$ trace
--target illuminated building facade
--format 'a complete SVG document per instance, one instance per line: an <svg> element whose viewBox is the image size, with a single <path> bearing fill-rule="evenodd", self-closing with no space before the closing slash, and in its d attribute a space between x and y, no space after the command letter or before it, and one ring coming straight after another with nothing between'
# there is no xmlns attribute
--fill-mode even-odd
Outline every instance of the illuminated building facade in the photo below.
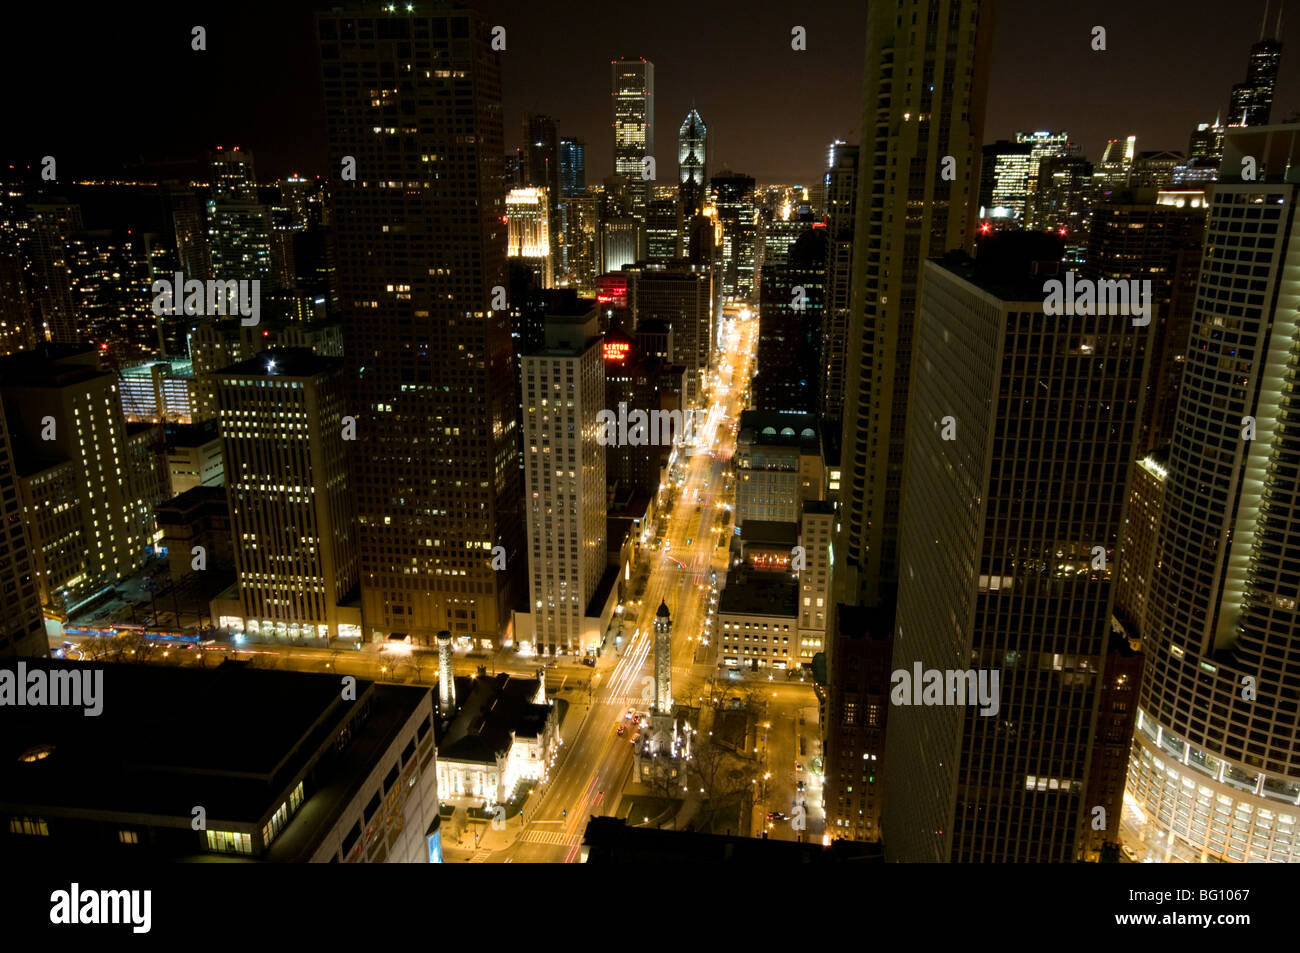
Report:
<svg viewBox="0 0 1300 953"><path fill-rule="evenodd" d="M826 174L826 231L827 239L825 292L821 341L823 364L818 412L827 431L838 433L841 427L844 397L845 350L851 304L853 247L856 214L859 150L858 146L836 141L831 148L832 164Z"/></svg>
<svg viewBox="0 0 1300 953"><path fill-rule="evenodd" d="M708 174L707 169L708 129L693 105L679 128L678 139L678 190L684 218L688 219L702 211L707 192Z"/></svg>
<svg viewBox="0 0 1300 953"><path fill-rule="evenodd" d="M1147 330L1117 315L1046 316L1041 277L1060 261L1061 245L1048 236L1008 232L982 243L979 262L960 256L927 262L914 354L917 362L907 448L893 669L985 672L997 696L972 704L895 705L890 712L885 764L901 768L890 774L883 818L886 850L892 860L940 862L1069 862L1080 858L1082 826L1088 819L1084 786L1091 761L1113 599L1113 562L1121 538L1126 479L1138 433ZM1042 427L1042 420L1070 420L1069 427ZM1015 725L1017 744L1006 745L1008 727Z"/></svg>
<svg viewBox="0 0 1300 953"><path fill-rule="evenodd" d="M1028 188L1031 172L1036 171L1037 159L1033 156L1030 142L1000 140L982 147L981 177L979 202L981 218L1020 221L1025 217L1028 198Z"/></svg>
<svg viewBox="0 0 1300 953"><path fill-rule="evenodd" d="M505 200L508 223L508 257L522 260L535 270L540 288L550 288L554 286L548 188L530 188L514 189L507 193Z"/></svg>
<svg viewBox="0 0 1300 953"><path fill-rule="evenodd" d="M754 201L755 181L752 177L727 171L714 175L710 181L712 206L716 209L716 218L721 227L721 238L718 256L721 274L721 296L750 301L755 291L755 276L758 211Z"/></svg>
<svg viewBox="0 0 1300 953"><path fill-rule="evenodd" d="M655 157L654 128L654 65L643 57L611 61L614 139L614 174L627 178L633 213L638 218L643 216L650 194L650 181L643 178L645 157ZM604 270L613 270L617 267L606 263Z"/></svg>
<svg viewBox="0 0 1300 953"><path fill-rule="evenodd" d="M358 613L339 608L358 581L358 556L347 455L346 386L342 359L321 357L306 349L272 349L219 372L220 418L241 616L219 616L219 626L269 640L319 640L360 637Z"/></svg>
<svg viewBox="0 0 1300 953"><path fill-rule="evenodd" d="M590 635L583 616L606 568L606 472L605 449L598 440L597 414L605 405L604 359L595 311L579 315L548 315L543 348L522 358L527 540L529 544L530 603L536 650L549 656L594 650L597 644L583 644Z"/></svg>
<svg viewBox="0 0 1300 953"><path fill-rule="evenodd" d="M507 286L507 230L502 179L501 57L492 50L491 25L471 9L384 10L336 10L317 14L331 168L340 169L345 156L356 158L356 181L335 181L331 192L338 249L338 283L350 376L356 383L357 438L354 459L364 625L367 639L403 632L430 647L439 630L449 630L459 644L491 649L510 637L511 614L523 581L523 528L516 375L508 309L493 310L494 288ZM505 569L493 568L493 548L505 548ZM410 75L410 81L379 82L370 77ZM412 61L439 64L408 75Z"/></svg>
<svg viewBox="0 0 1300 953"><path fill-rule="evenodd" d="M1265 125L1269 123L1283 44L1276 38L1265 39L1261 28L1261 38L1250 50L1247 73L1245 81L1232 87L1228 115L1230 124L1242 126ZM1282 12L1279 8L1277 28L1274 37L1280 35Z"/></svg>
<svg viewBox="0 0 1300 953"><path fill-rule="evenodd" d="M737 435L737 447L734 459L737 491L735 517L735 525L742 528L747 519L798 524L802 502L823 499L824 467L816 415L748 410L742 412Z"/></svg>
<svg viewBox="0 0 1300 953"><path fill-rule="evenodd" d="M1148 659L1129 768L1128 794L1149 848L1193 860L1294 862L1300 859L1300 737L1296 734L1293 687L1299 675L1291 651L1298 634L1295 520L1300 496L1295 470L1297 412L1294 384L1300 218L1296 217L1297 187L1288 171L1300 158L1296 126L1279 125L1228 130L1222 176L1211 193L1205 248L1165 484L1165 497L1143 639ZM1240 180L1243 156L1258 158L1257 180Z"/></svg>

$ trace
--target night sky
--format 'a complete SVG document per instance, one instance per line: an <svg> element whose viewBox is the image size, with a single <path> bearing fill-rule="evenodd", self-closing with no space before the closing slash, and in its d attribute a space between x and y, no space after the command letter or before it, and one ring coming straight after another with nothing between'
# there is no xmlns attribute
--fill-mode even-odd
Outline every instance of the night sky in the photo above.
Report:
<svg viewBox="0 0 1300 953"><path fill-rule="evenodd" d="M7 27L0 36L0 69L6 91L0 157L7 164L56 155L62 181L104 173L135 157L184 159L202 155L216 142L254 150L260 178L324 172L324 129L311 12L321 4L290 2L178 4L147 14L135 5L25 4L6 10ZM561 134L586 139L589 183L611 172L609 60L621 56L646 56L656 67L656 148L661 182L676 176L676 130L693 100L710 129L712 170L725 163L764 182L808 181L821 173L827 143L835 136L857 142L866 4L841 0L745 2L571 3L483 0L489 21L507 26L504 60L506 144L518 145L524 111L545 112L559 119ZM1139 149L1185 149L1190 128L1226 109L1230 86L1244 78L1248 49L1258 36L1265 0L1156 2L1124 0L1077 4L1031 0L1003 0L998 4L985 141L1008 137L1017 129L1066 128L1094 161L1108 138L1137 133ZM1283 23L1284 50L1273 121L1300 109L1300 8ZM190 51L190 26L208 28L208 52ZM790 50L790 27L807 27L808 51ZM1090 50L1091 27L1107 27L1108 51Z"/></svg>

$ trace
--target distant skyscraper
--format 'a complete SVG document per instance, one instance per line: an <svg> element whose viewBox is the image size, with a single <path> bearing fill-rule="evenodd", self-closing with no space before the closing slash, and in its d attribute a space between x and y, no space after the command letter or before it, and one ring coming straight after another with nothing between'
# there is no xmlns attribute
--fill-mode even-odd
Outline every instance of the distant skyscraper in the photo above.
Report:
<svg viewBox="0 0 1300 953"><path fill-rule="evenodd" d="M1280 36L1282 11L1279 3L1277 22L1273 38L1264 38L1267 27L1268 9L1266 5L1259 41L1251 47L1245 82L1234 85L1231 92L1228 114L1228 124L1242 126L1265 125L1270 121L1270 116L1282 50Z"/></svg>
<svg viewBox="0 0 1300 953"><path fill-rule="evenodd" d="M643 178L643 159L654 156L654 65L643 57L610 61L614 112L614 173L627 177L635 215L641 216L649 196L649 182Z"/></svg>
<svg viewBox="0 0 1300 953"><path fill-rule="evenodd" d="M652 199L647 206L645 230L646 246L646 258L651 261L664 262L681 257L682 217L682 208L680 200L676 197L665 199Z"/></svg>
<svg viewBox="0 0 1300 953"><path fill-rule="evenodd" d="M508 257L520 259L535 270L538 288L553 287L553 260L549 221L550 205L547 188L531 187L511 190L504 198L508 223Z"/></svg>
<svg viewBox="0 0 1300 953"><path fill-rule="evenodd" d="M30 550L31 545L23 517L23 502L16 493L7 492L0 495L0 579L7 596L0 604L0 659L18 656L48 656L49 648L35 571ZM0 480L11 486L18 474L4 413L0 413Z"/></svg>
<svg viewBox="0 0 1300 953"><path fill-rule="evenodd" d="M219 147L210 156L210 194L207 205L208 237L213 277L222 280L260 280L269 285L274 275L269 208L258 201L254 165L252 154L237 147L227 151Z"/></svg>
<svg viewBox="0 0 1300 953"><path fill-rule="evenodd" d="M526 161L525 176L525 186L546 189L548 212L548 243L551 249L558 249L560 242L560 206L562 166L558 122L550 116L529 114L523 120L525 140L524 153Z"/></svg>
<svg viewBox="0 0 1300 953"><path fill-rule="evenodd" d="M841 429L844 397L845 351L851 303L854 226L857 206L859 147L838 140L832 146L833 163L826 175L826 224L827 228L826 283L821 337L823 360L820 412L825 430L838 435Z"/></svg>
<svg viewBox="0 0 1300 953"><path fill-rule="evenodd" d="M1298 582L1300 490L1295 471L1300 410L1294 385L1300 309L1300 220L1296 213L1300 189L1292 179L1300 150L1292 124L1228 130L1221 178L1212 191L1202 267L1165 482L1163 511L1142 639L1148 658L1129 768L1128 793L1142 811L1145 843L1166 845L1180 856L1228 862L1299 862L1300 735L1295 730L1296 689L1300 671L1293 649L1300 635ZM1243 156L1256 157L1259 172L1252 182L1240 179Z"/></svg>
<svg viewBox="0 0 1300 953"><path fill-rule="evenodd" d="M1037 230L1061 231L1069 243L1087 241L1084 226L1088 220L1092 195L1093 165L1082 157L1061 155L1045 158L1039 163L1036 187L1030 198L1027 227Z"/></svg>
<svg viewBox="0 0 1300 953"><path fill-rule="evenodd" d="M491 26L470 10L448 8L414 15L400 8L369 7L318 13L331 166L338 170L345 155L356 158L357 180L335 182L333 192L339 251L338 276L347 355L356 387L355 493L365 638L401 632L428 646L444 628L462 645L491 648L507 635L524 564L514 362L508 310L493 310L494 287L507 285L505 208L500 162L504 154L499 57L491 52ZM439 69L377 92L371 76L406 75L412 59L440 63ZM390 135L378 120L391 109L405 127ZM493 550L503 546L506 569L494 568ZM388 39L378 44L362 36L379 31ZM372 103L377 94L386 101L378 113Z"/></svg>
<svg viewBox="0 0 1300 953"><path fill-rule="evenodd" d="M579 139L563 138L560 142L560 180L561 196L566 199L581 194L586 188L585 155L585 142Z"/></svg>
<svg viewBox="0 0 1300 953"><path fill-rule="evenodd" d="M273 349L219 371L221 421L227 490L243 630L269 640L357 638L361 635L357 621L345 621L341 604L358 582L358 559L343 417L349 409L343 359L319 356L307 349Z"/></svg>
<svg viewBox="0 0 1300 953"><path fill-rule="evenodd" d="M995 219L1023 220L1027 206L1027 193L1031 170L1036 171L1038 160L1033 157L1031 145L1027 142L1000 141L982 146L981 178L979 203L981 217Z"/></svg>
<svg viewBox="0 0 1300 953"><path fill-rule="evenodd" d="M1060 258L1061 243L1040 234L1008 233L983 243L979 261L928 261L916 328L914 387L908 426L893 672L885 763L888 768L883 837L889 859L936 862L1070 862L1080 858L1090 805L1084 800L1112 610L1112 566L1121 533L1125 484L1137 434L1147 332L1123 314L1045 315L1043 277ZM933 677L939 678L940 698L929 694ZM963 695L945 695L959 684Z"/></svg>
<svg viewBox="0 0 1300 953"><path fill-rule="evenodd" d="M722 295L747 300L751 298L755 291L754 282L758 211L754 201L755 183L753 177L728 171L715 174L710 181L711 191L722 233L722 242L720 251Z"/></svg>
<svg viewBox="0 0 1300 953"><path fill-rule="evenodd" d="M759 410L816 412L820 402L822 354L821 342L826 274L827 232L826 228L805 226L803 233L790 249L783 263L763 266L759 305L759 330L755 374L751 387L751 405Z"/></svg>
<svg viewBox="0 0 1300 953"><path fill-rule="evenodd" d="M701 211L707 190L708 175L707 170L707 127L693 105L679 129L678 144L679 192L684 211L684 217L688 219Z"/></svg>
<svg viewBox="0 0 1300 953"><path fill-rule="evenodd" d="M604 365L597 311L584 315L548 315L543 348L523 358L523 414L525 439L526 507L531 593L530 608L535 628L535 647L544 654L583 652L598 647L599 633L593 633L584 641L584 614L606 569L606 481L605 448L599 441L597 414L605 405Z"/></svg>

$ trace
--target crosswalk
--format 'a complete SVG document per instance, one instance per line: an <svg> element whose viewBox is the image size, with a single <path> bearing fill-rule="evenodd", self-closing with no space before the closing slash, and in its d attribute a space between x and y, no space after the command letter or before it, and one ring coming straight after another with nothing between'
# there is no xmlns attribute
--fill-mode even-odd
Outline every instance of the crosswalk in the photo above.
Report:
<svg viewBox="0 0 1300 953"><path fill-rule="evenodd" d="M525 831L520 839L522 842L560 846L575 846L582 840L577 834L567 835L563 832L531 829Z"/></svg>

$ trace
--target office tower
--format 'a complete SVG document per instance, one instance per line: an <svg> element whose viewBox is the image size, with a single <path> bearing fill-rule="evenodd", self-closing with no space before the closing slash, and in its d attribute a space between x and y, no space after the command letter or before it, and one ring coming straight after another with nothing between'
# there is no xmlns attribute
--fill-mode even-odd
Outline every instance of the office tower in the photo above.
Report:
<svg viewBox="0 0 1300 953"><path fill-rule="evenodd" d="M1086 241L1086 225L1090 213L1092 189L1093 167L1087 160L1076 156L1055 156L1044 159L1039 164L1036 187L1031 199L1028 227L1037 230L1058 231L1067 238L1067 245Z"/></svg>
<svg viewBox="0 0 1300 953"><path fill-rule="evenodd" d="M836 577L845 584L843 601L874 605L884 584L896 577L898 511L914 315L922 282L921 265L927 258L967 244L973 236L978 184L976 172L983 129L987 53L992 29L992 4L969 0L950 0L940 5L937 19L916 0L875 4L869 12L860 170L854 254L853 310L848 334L842 450L847 487L842 495L842 540L837 550L843 560ZM895 72L895 64L910 63L923 61L905 84ZM953 157L956 178L950 181L940 175L947 156ZM943 50L943 55L932 60L926 50ZM925 27L912 27L914 13Z"/></svg>
<svg viewBox="0 0 1300 953"><path fill-rule="evenodd" d="M96 230L79 232L70 238L67 247L67 257L80 317L80 334L87 341L100 347L106 359L125 362L161 355L160 320L152 313L152 280L167 274L171 256L163 256L164 247L155 234L127 231Z"/></svg>
<svg viewBox="0 0 1300 953"><path fill-rule="evenodd" d="M1114 615L1131 640L1143 640L1146 629L1146 611L1157 560L1157 540L1164 506L1166 482L1168 474L1169 448L1165 446L1140 458L1134 463L1123 535L1117 561Z"/></svg>
<svg viewBox="0 0 1300 953"><path fill-rule="evenodd" d="M1121 849L1120 824L1113 820L1123 816L1127 768L1137 710L1137 696L1143 673L1145 658L1136 642L1125 638L1122 632L1111 631L1104 659L1095 735L1084 802L1088 807L1089 820L1083 825L1080 840L1080 855L1085 862L1118 861ZM1099 828L1093 822L1098 806L1105 811L1105 824Z"/></svg>
<svg viewBox="0 0 1300 953"><path fill-rule="evenodd" d="M321 13L318 17L332 168L340 168L344 155L356 158L357 180L337 182L332 194L339 252L338 279L347 353L356 383L355 485L365 638L404 632L426 645L444 628L462 645L493 647L507 636L523 566L520 481L509 312L493 309L494 288L506 285L506 222L500 168L503 145L499 59L491 50L490 25L468 9L442 9L417 15L376 9ZM435 61L441 66L384 86L377 108L373 76L404 76L412 59ZM493 569L493 548L504 547L505 569ZM396 133L387 118L392 113L404 117Z"/></svg>
<svg viewBox="0 0 1300 953"><path fill-rule="evenodd" d="M1028 145L1030 149L1030 158L1028 172L1024 190L1026 195L1032 195L1036 189L1039 166L1044 159L1056 156L1078 156L1082 154L1081 147L1070 142L1068 131L1054 132L1048 130L1042 130L1031 133L1016 132L1014 143Z"/></svg>
<svg viewBox="0 0 1300 953"><path fill-rule="evenodd" d="M1123 314L1046 315L1043 281L1059 263L1061 245L1051 236L1006 232L983 243L978 262L956 254L928 262L916 331L916 370L906 456L891 705L885 763L904 767L888 774L883 818L887 853L900 861L1073 861L1080 857L1082 828L1092 819L1085 794L1112 609L1112 568L1122 528L1126 481L1138 430L1148 332ZM899 696L898 672L911 679L917 670L937 672L945 696L920 698L921 684Z"/></svg>
<svg viewBox="0 0 1300 953"><path fill-rule="evenodd" d="M654 68L652 63L642 57L610 61L614 115L614 174L626 177L632 199L632 212L638 217L642 216L649 197L649 181L644 177L645 167L642 161L648 157L655 158L654 133Z"/></svg>
<svg viewBox="0 0 1300 953"><path fill-rule="evenodd" d="M33 303L27 289L27 280L17 217L19 210L6 202L4 195L0 194L0 356L35 347L37 339L35 319L33 313ZM0 193L6 189L0 184Z"/></svg>
<svg viewBox="0 0 1300 953"><path fill-rule="evenodd" d="M549 315L542 349L523 358L523 411L525 442L526 506L531 592L530 607L534 622L536 649L544 654L557 655L596 649L600 633L584 631L583 617L606 568L606 466L597 415L605 403L604 367L597 312L578 315Z"/></svg>
<svg viewBox="0 0 1300 953"><path fill-rule="evenodd" d="M140 568L153 541L152 527L139 523L144 501L156 474L140 472L133 459L115 374L101 368L93 349L72 345L46 345L34 352L24 352L0 359L0 391L31 534L31 553L43 604L66 611Z"/></svg>
<svg viewBox="0 0 1300 953"><path fill-rule="evenodd" d="M634 264L638 259L638 251L642 229L641 220L631 215L614 217L604 220L601 224L602 239L601 260L602 271L616 271Z"/></svg>
<svg viewBox="0 0 1300 953"><path fill-rule="evenodd" d="M652 266L643 270L627 269L630 304L634 316L633 327L656 319L671 327L673 344L671 360L684 369L684 409L701 408L705 403L704 386L708 371L714 330L712 305L713 301L712 277L709 271L679 259L665 266Z"/></svg>
<svg viewBox="0 0 1300 953"><path fill-rule="evenodd" d="M841 429L844 397L845 351L851 303L853 245L855 225L859 148L837 140L830 149L833 159L826 176L826 231L827 235L826 280L821 338L823 361L821 377L821 399L818 409L826 431L837 433Z"/></svg>
<svg viewBox="0 0 1300 953"><path fill-rule="evenodd" d="M1282 10L1280 3L1276 27L1272 38L1265 38L1268 14L1267 4L1262 23L1259 42L1251 46L1245 82L1232 86L1228 115L1229 124L1242 126L1265 125L1269 123L1282 49L1280 38Z"/></svg>
<svg viewBox="0 0 1300 953"><path fill-rule="evenodd" d="M28 206L29 221L22 250L31 270L31 294L38 342L46 340L62 344L73 344L81 340L74 285L68 255L68 244L75 234L83 230L81 210L77 205L65 203L32 203Z"/></svg>
<svg viewBox="0 0 1300 953"><path fill-rule="evenodd" d="M1130 188L1137 189L1141 188L1166 189L1171 186L1175 170L1186 163L1186 158L1181 152L1160 150L1150 150L1137 153L1130 171L1129 182Z"/></svg>
<svg viewBox="0 0 1300 953"><path fill-rule="evenodd" d="M676 198L652 199L647 206L645 230L648 260L654 262L665 262L682 257L681 241L683 208L680 201Z"/></svg>
<svg viewBox="0 0 1300 953"><path fill-rule="evenodd" d="M188 183L172 181L165 184L168 205L173 225L177 267L187 276L206 281L211 275L211 264L208 246L203 204Z"/></svg>
<svg viewBox="0 0 1300 953"><path fill-rule="evenodd" d="M1137 454L1168 445L1173 433L1174 418L1195 301L1207 209L1204 191L1184 190L1160 192L1123 190L1112 195L1112 200L1094 207L1084 264L1077 269L1082 277L1102 281L1150 281L1151 320L1147 356L1149 366Z"/></svg>
<svg viewBox="0 0 1300 953"><path fill-rule="evenodd" d="M630 412L634 410L664 414L683 411L684 370L669 359L667 346L654 354L655 347L645 344L646 336L639 332L656 327L665 327L665 337L671 337L671 331L661 322L653 319L642 323L635 341L619 326L612 327L604 337L603 354L605 373L605 408L616 410L622 402ZM625 496L651 498L657 494L673 447L664 445L635 446L624 444L605 446L606 482L619 497Z"/></svg>
<svg viewBox="0 0 1300 953"><path fill-rule="evenodd" d="M1295 731L1297 667L1290 651L1298 635L1295 518L1298 488L1294 467L1297 405L1293 387L1298 308L1296 251L1300 246L1293 168L1300 157L1295 125L1228 129L1221 179L1212 191L1202 267L1165 483L1165 500L1142 640L1148 656L1129 771L1128 793L1142 810L1147 843L1162 842L1174 856L1226 861L1294 861L1300 859L1295 806L1300 788L1300 738ZM1241 181L1242 157L1257 159L1257 179Z"/></svg>
<svg viewBox="0 0 1300 953"><path fill-rule="evenodd" d="M360 635L354 622L344 621L339 606L358 583L358 559L345 435L348 406L343 359L322 357L309 350L275 348L219 371L220 424L242 623L239 630L270 640L327 640Z"/></svg>
<svg viewBox="0 0 1300 953"><path fill-rule="evenodd" d="M525 186L546 189L548 213L548 229L549 247L557 249L560 243L560 222L559 209L561 194L561 178L562 168L558 130L558 122L550 116L526 114L523 121L525 165Z"/></svg>
<svg viewBox="0 0 1300 953"><path fill-rule="evenodd" d="M1136 155L1136 135L1130 135L1125 140L1109 139L1103 151L1101 159L1095 166L1093 176L1093 188L1098 194L1099 200L1104 198L1106 193L1127 187L1133 162Z"/></svg>
<svg viewBox="0 0 1300 953"><path fill-rule="evenodd" d="M769 267L783 265L787 262L789 250L812 224L814 220L811 211L805 207L800 214L788 203L771 216L765 211L760 213L764 220L761 229L762 242L760 259L762 264L760 274Z"/></svg>
<svg viewBox="0 0 1300 953"><path fill-rule="evenodd" d="M547 188L530 187L512 190L506 194L505 203L508 228L507 256L512 259L518 259L535 272L539 288L550 288L554 285L550 219L550 204Z"/></svg>
<svg viewBox="0 0 1300 953"><path fill-rule="evenodd" d="M512 152L508 152L504 157L504 164L501 178L503 191L508 191L514 188L520 188L526 185L527 158L523 147L517 147Z"/></svg>
<svg viewBox="0 0 1300 953"><path fill-rule="evenodd" d="M0 658L47 656L49 651L38 584L31 554L31 541L23 516L24 504L15 486L18 472L4 413L0 413L0 514L3 518L3 529L0 533L0 577L6 592L6 598L0 606Z"/></svg>
<svg viewBox="0 0 1300 953"><path fill-rule="evenodd" d="M756 373L751 385L751 405L758 410L816 412L821 402L822 332L826 276L827 228L805 226L804 232L791 248L784 263L763 266L761 277Z"/></svg>
<svg viewBox="0 0 1300 953"><path fill-rule="evenodd" d="M585 141L580 139L562 138L560 142L560 180L561 198L568 199L579 195L586 190L585 154Z"/></svg>
<svg viewBox="0 0 1300 953"><path fill-rule="evenodd" d="M979 199L980 218L1022 220L1025 216L1028 200L1028 183L1032 172L1037 173L1037 160L1033 159L1031 143L999 140L982 147L981 175Z"/></svg>
<svg viewBox="0 0 1300 953"><path fill-rule="evenodd" d="M679 191L684 217L689 218L701 212L706 196L708 179L707 166L707 127L693 105L679 128L678 143L678 170Z"/></svg>
<svg viewBox="0 0 1300 953"><path fill-rule="evenodd" d="M237 146L228 151L219 145L209 158L210 192L207 204L208 241L213 278L223 280L261 280L269 286L275 275L273 259L269 208L258 201L253 155Z"/></svg>
<svg viewBox="0 0 1300 953"><path fill-rule="evenodd" d="M747 301L753 296L758 213L754 200L755 180L749 176L724 170L710 179L711 197L721 229L721 240L719 252L721 271L721 295Z"/></svg>
<svg viewBox="0 0 1300 953"><path fill-rule="evenodd" d="M1217 170L1222 157L1226 129L1217 116L1213 124L1200 123L1189 137L1188 156L1189 162L1212 167Z"/></svg>

